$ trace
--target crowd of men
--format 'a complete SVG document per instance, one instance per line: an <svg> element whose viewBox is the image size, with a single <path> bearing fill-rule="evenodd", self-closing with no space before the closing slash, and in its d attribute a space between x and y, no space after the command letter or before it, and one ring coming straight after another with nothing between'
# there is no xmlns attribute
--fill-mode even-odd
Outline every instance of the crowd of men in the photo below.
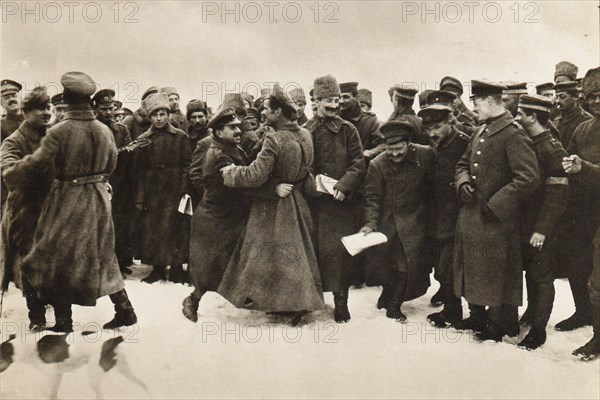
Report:
<svg viewBox="0 0 600 400"><path fill-rule="evenodd" d="M503 336L517 336L526 326L530 330L518 346L531 350L543 346L554 300L554 279L568 278L575 305L575 314L555 326L556 331L570 331L593 324L594 338L572 353L591 360L600 353L600 68L590 69L582 80L577 78L578 68L570 62L557 63L553 82L536 86L536 94L529 94L526 83L470 80L472 111L462 102L463 83L450 75L440 80L439 89L420 92L418 113L413 108L418 89L399 83L388 90L394 113L383 122L372 112L372 93L355 82L340 83L331 75L316 78L309 96L314 117L304 115L307 99L302 88L286 92L277 84L256 98L246 93L228 93L214 114L204 101L194 98L181 112L179 92L173 87L149 87L142 95L140 108L132 112L123 108L112 89L97 90L91 76L73 71L62 76L63 93L49 97L44 87L37 87L20 99L21 84L8 79L2 80L2 289L11 281L24 293L32 330L72 331L71 304L93 306L98 298L108 294L115 305L115 316L104 328L113 329L138 322L123 283L136 258L153 268L144 283L166 280L193 285L194 290L183 302L183 316L196 323L199 303L206 291L216 291L236 306L289 317L292 324L300 324L305 314L325 307L323 292L333 292L335 322L349 322L349 287L383 286L376 306L389 318L405 322L403 303L424 295L430 285L430 271L441 286L430 302L443 308L427 318L436 327L474 331L481 340L502 341ZM340 239L356 233L382 232L388 241L351 257ZM53 305L57 324L46 327L45 305ZM527 309L519 320L518 309L523 300L523 270L527 289ZM462 297L468 302L469 316L463 319ZM333 185L329 192L323 189L323 178Z"/></svg>

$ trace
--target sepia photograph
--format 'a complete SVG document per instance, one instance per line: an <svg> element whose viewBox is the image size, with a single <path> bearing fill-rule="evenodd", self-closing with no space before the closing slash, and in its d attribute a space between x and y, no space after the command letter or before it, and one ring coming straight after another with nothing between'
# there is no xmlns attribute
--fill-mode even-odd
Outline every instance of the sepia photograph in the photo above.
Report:
<svg viewBox="0 0 600 400"><path fill-rule="evenodd" d="M600 399L600 0L418 0L316 0L230 1L175 0L1 1L0 293L0 399Z"/></svg>

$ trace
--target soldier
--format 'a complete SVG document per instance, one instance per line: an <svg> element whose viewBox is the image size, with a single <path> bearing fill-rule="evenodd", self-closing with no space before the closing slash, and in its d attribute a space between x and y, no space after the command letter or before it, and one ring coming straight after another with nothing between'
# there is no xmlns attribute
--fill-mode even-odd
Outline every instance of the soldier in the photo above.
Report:
<svg viewBox="0 0 600 400"><path fill-rule="evenodd" d="M123 103L119 101L115 100L114 99L113 105L114 103L113 118L117 123L122 123L123 120L125 116L125 113L122 108Z"/></svg>
<svg viewBox="0 0 600 400"><path fill-rule="evenodd" d="M0 105L0 120L3 121L6 119L7 115L6 111L3 106L2 108Z"/></svg>
<svg viewBox="0 0 600 400"><path fill-rule="evenodd" d="M189 271L194 290L183 302L183 315L195 323L198 318L197 313L199 302L206 291L217 289L240 235L245 227L249 207L244 195L239 189L230 188L224 185L220 169L227 165L248 165L246 156L239 146L241 142L240 122L235 115L235 108L223 108L210 122L207 128L212 130L212 141L203 161L202 174L204 197L192 216L191 230Z"/></svg>
<svg viewBox="0 0 600 400"><path fill-rule="evenodd" d="M142 229L140 254L142 262L153 266L152 274L141 280L149 284L166 278L166 267L170 264L169 281L182 282L186 280L182 265L187 259L187 247L189 240L189 230L186 230L186 220L184 215L178 213L178 207L187 185L187 172L190 161L190 146L187 134L171 125L169 115L171 109L167 95L163 92L147 96L142 105L152 124L147 136L151 141L151 145L137 150L134 154L134 165L138 175L137 190L135 196L136 208L142 212Z"/></svg>
<svg viewBox="0 0 600 400"><path fill-rule="evenodd" d="M555 65L554 82L555 84L563 82L568 82L575 81L577 77L578 70L577 66L567 61L561 61Z"/></svg>
<svg viewBox="0 0 600 400"><path fill-rule="evenodd" d="M454 106L454 114L458 121L465 126L470 126L474 127L478 125L478 120L477 115L466 106L462 100L461 97L463 93L463 86L460 80L451 76L445 76L440 83L440 90L454 93L457 97Z"/></svg>
<svg viewBox="0 0 600 400"><path fill-rule="evenodd" d="M573 351L573 354L581 356L583 360L591 360L600 356L600 232L597 228L594 238L593 270L588 283L591 302L593 306L593 338L583 346ZM583 92L590 110L594 114L594 119L583 123L577 130L574 137L585 133L590 136L590 140L597 141L600 136L600 68L594 68L587 72L583 81ZM596 162L592 163L581 159L577 154L563 160L563 166L566 172L580 184L592 190L597 194L600 190L600 165Z"/></svg>
<svg viewBox="0 0 600 400"><path fill-rule="evenodd" d="M258 114L258 110L253 107L251 107L247 109L247 114L244 120L247 124L248 128L249 131L254 132L260 127L260 115Z"/></svg>
<svg viewBox="0 0 600 400"><path fill-rule="evenodd" d="M323 174L338 181L334 186L335 195L324 195L316 198L311 206L316 228L316 250L324 291L333 291L335 307L334 318L336 322L343 323L351 320L347 304L348 300L348 289L351 284L354 259L346 252L340 238L357 232L360 227L360 205L354 199L363 182L366 168L359 133L354 126L337 115L340 95L341 95L339 86L334 76L328 75L314 79L314 96L318 105L317 114L307 123L307 127L312 136L315 156L312 170L317 174Z"/></svg>
<svg viewBox="0 0 600 400"><path fill-rule="evenodd" d="M206 105L202 100L194 99L189 102L186 107L186 116L189 126L187 131L190 141L190 145L192 152L196 147L198 142L209 135L209 131L206 107Z"/></svg>
<svg viewBox="0 0 600 400"><path fill-rule="evenodd" d="M525 94L526 95L528 94L527 83L525 82L518 83L513 81L504 81L499 83L507 87L503 92L502 98L506 109L510 112L514 119L517 115L517 110L520 96Z"/></svg>
<svg viewBox="0 0 600 400"><path fill-rule="evenodd" d="M296 111L297 109L298 118L297 122L301 127L305 127L308 119L304 111L306 107L307 101L306 103L306 98L304 92L302 88L294 88L288 92L288 94L297 106Z"/></svg>
<svg viewBox="0 0 600 400"><path fill-rule="evenodd" d="M460 132L461 131L470 137L475 130L475 126L469 123L459 121L456 117L456 111L459 99L455 93L442 90L437 91L430 91L425 102L430 105L443 105L452 108L454 118L452 118L452 122Z"/></svg>
<svg viewBox="0 0 600 400"><path fill-rule="evenodd" d="M109 294L114 305L115 317L102 328L111 329L136 324L137 318L124 287L114 250L114 231L111 211L109 190L106 183L116 164L117 152L111 130L95 119L90 104L90 96L96 91L96 85L88 75L80 72L67 72L61 78L64 100L69 106L64 122L49 130L36 152L23 158L13 171L28 176L37 176L39 168L56 168L56 178L45 200L34 235L32 248L23 261L23 270L27 279L43 301L54 305L56 312L62 311L53 330L67 332L72 331L71 304L94 306L98 298Z"/></svg>
<svg viewBox="0 0 600 400"><path fill-rule="evenodd" d="M428 90L430 89L422 91L419 95L419 105L420 109L422 109L429 106L430 105L427 99L428 99L429 94L433 92L433 90Z"/></svg>
<svg viewBox="0 0 600 400"><path fill-rule="evenodd" d="M2 120L1 125L1 141L2 141L19 128L20 124L24 121L24 116L22 112L20 103L21 101L20 92L22 87L19 83L9 79L5 79L0 82L1 88L1 106L5 109L7 114L5 119Z"/></svg>
<svg viewBox="0 0 600 400"><path fill-rule="evenodd" d="M363 148L363 155L367 160L371 160L385 150L385 146L383 137L379 131L380 123L374 114L364 112L361 107L357 97L358 91L358 82L340 83L341 96L339 105L340 117L351 123L357 128Z"/></svg>
<svg viewBox="0 0 600 400"><path fill-rule="evenodd" d="M163 87L160 91L167 94L169 100L171 112L170 113L171 122L175 128L180 129L187 133L188 127L188 122L185 116L180 109L180 97L178 92L175 87Z"/></svg>
<svg viewBox="0 0 600 400"><path fill-rule="evenodd" d="M550 82L548 82L536 86L536 94L542 96L546 97L552 101L553 104L555 100L554 88L553 90L554 83Z"/></svg>
<svg viewBox="0 0 600 400"><path fill-rule="evenodd" d="M553 282L555 274L556 251L562 244L557 241L555 232L561 228L557 222L567 205L569 192L568 179L562 167L562 158L568 155L558 140L552 136L549 130L545 127L552 107L552 100L538 95L533 96L523 95L520 99L517 120L524 128L532 140L538 161L542 185L537 190L533 197L528 200L523 208L522 228L523 256L526 272L528 308L520 321L533 325L527 335L518 345L530 350L537 348L546 342L546 327L552 310L555 293Z"/></svg>
<svg viewBox="0 0 600 400"><path fill-rule="evenodd" d="M142 106L131 115L124 117L123 124L126 125L130 133L132 140L135 140L140 135L150 129L151 125L150 121L144 110ZM156 86L152 86L145 91L142 95L141 99L142 103L149 95L158 93L160 89Z"/></svg>
<svg viewBox="0 0 600 400"><path fill-rule="evenodd" d="M437 259L435 263L435 277L440 283L440 289L431 299L432 304L437 305L444 303L444 309L440 312L429 315L428 320L433 324L439 327L444 327L451 323L462 320L462 310L460 297L455 296L453 288L454 282L452 270L455 230L460 204L454 185L454 179L456 164L467 148L470 137L456 127L452 108L448 105L435 104L419 111L418 115L423 119L425 131L430 137L436 150L435 201L435 238L437 242Z"/></svg>
<svg viewBox="0 0 600 400"><path fill-rule="evenodd" d="M554 119L553 123L559 132L561 142L565 148L569 147L571 138L578 125L588 120L593 119L591 115L581 108L578 98L578 85L576 81L564 81L554 85L554 89L556 94L556 105L559 115Z"/></svg>
<svg viewBox="0 0 600 400"><path fill-rule="evenodd" d="M129 116L133 115L133 113L129 108L125 107L122 108L122 109L124 113L124 118L123 120Z"/></svg>
<svg viewBox="0 0 600 400"><path fill-rule="evenodd" d="M522 264L519 234L519 210L524 201L534 193L539 184L539 171L531 140L515 121L502 103L502 91L507 87L485 80L473 80L471 86L475 110L483 124L475 132L465 153L457 164L455 183L462 204L457 223L453 269L455 294L467 298L472 313L468 319L456 324L458 329L470 329L483 332L478 336L483 340L501 341L505 331L502 325L502 304L517 306L522 302ZM489 306L486 319L485 306Z"/></svg>
<svg viewBox="0 0 600 400"><path fill-rule="evenodd" d="M133 224L131 217L135 210L133 201L134 187L131 182L131 156L126 152L119 152L117 159L117 165L110 177L109 182L112 187L112 210L115 232L115 250L120 270L123 275L132 273L130 267L133 263L134 250L131 245ZM109 128L113 135L116 147L121 148L131 142L131 136L126 126L113 120L114 100L115 92L111 89L101 89L93 96L91 103L97 119Z"/></svg>
<svg viewBox="0 0 600 400"><path fill-rule="evenodd" d="M53 126L57 124L63 120L66 112L67 106L64 102L62 93L52 96L51 101L53 108L52 112L54 116L54 119L50 126Z"/></svg>
<svg viewBox="0 0 600 400"><path fill-rule="evenodd" d="M364 112L371 112L372 106L372 93L369 89L363 88L359 89L358 90L357 99L358 99L361 106ZM374 112L373 115L375 115Z"/></svg>
<svg viewBox="0 0 600 400"><path fill-rule="evenodd" d="M415 126L415 137L414 142L420 144L427 145L431 145L429 138L423 131L422 121L415 113L412 107L413 107L415 96L418 90L406 85L396 84L387 91L394 108L393 112L387 121L397 120L403 117Z"/></svg>
<svg viewBox="0 0 600 400"><path fill-rule="evenodd" d="M415 133L413 124L403 118L387 122L380 129L385 138L386 151L370 162L365 187L364 214L364 226L359 230L366 235L374 231L379 231L386 235L388 242L371 250L367 258L370 268L379 268L383 284L383 290L378 304L387 308L386 317L402 322L407 319L401 309L403 302L416 298L424 294L429 286L429 270L422 257L426 245L425 240L428 222L432 219L427 215L433 211L432 203L435 179L435 153L431 147L411 143Z"/></svg>
<svg viewBox="0 0 600 400"><path fill-rule="evenodd" d="M313 114L313 116L316 115L318 107L318 104L315 98L314 97L314 89L311 89L309 93L310 97L311 105L311 110Z"/></svg>
<svg viewBox="0 0 600 400"><path fill-rule="evenodd" d="M2 143L1 154L1 170L8 186L2 190L8 193L5 212L2 221L2 247L3 255L0 259L0 281L2 290L6 290L10 281L14 282L15 286L21 290L27 304L30 330L35 333L46 328L45 305L22 273L22 261L31 249L34 231L45 199L55 175L54 168L40 168L37 174L33 175L31 180L25 179L12 171L13 167L26 156L33 153L40 145L50 121L50 99L44 87L36 87L24 97L23 108L25 119L19 129ZM60 310L54 314L60 319Z"/></svg>

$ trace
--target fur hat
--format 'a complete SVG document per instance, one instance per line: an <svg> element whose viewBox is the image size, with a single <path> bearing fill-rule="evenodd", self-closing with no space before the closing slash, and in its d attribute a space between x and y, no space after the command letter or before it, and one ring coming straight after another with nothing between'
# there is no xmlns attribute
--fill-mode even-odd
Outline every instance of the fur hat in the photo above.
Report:
<svg viewBox="0 0 600 400"><path fill-rule="evenodd" d="M585 96L586 96L592 93L600 90L600 67L588 70L583 80L582 89Z"/></svg>
<svg viewBox="0 0 600 400"><path fill-rule="evenodd" d="M232 107L236 110L236 114L239 116L245 117L247 113L246 107L244 103L242 95L239 93L226 93L224 96L223 101L220 107L221 110Z"/></svg>
<svg viewBox="0 0 600 400"><path fill-rule="evenodd" d="M34 109L45 109L51 101L49 96L45 87L39 86L40 87L35 87L32 91L26 94L22 102L22 110L26 113Z"/></svg>
<svg viewBox="0 0 600 400"><path fill-rule="evenodd" d="M188 120L193 112L199 112L197 111L203 112L206 116L206 105L202 100L196 99L192 99L194 100L190 100L186 106L186 116Z"/></svg>
<svg viewBox="0 0 600 400"><path fill-rule="evenodd" d="M560 81L574 81L576 79L578 71L578 67L575 65L567 61L563 61L556 64L554 79L557 84L559 81L557 78L561 77Z"/></svg>
<svg viewBox="0 0 600 400"><path fill-rule="evenodd" d="M158 93L147 96L142 102L142 106L149 118L154 112L160 109L164 109L170 112L170 106L167 94L165 93Z"/></svg>
<svg viewBox="0 0 600 400"><path fill-rule="evenodd" d="M295 102L300 101L301 101L306 104L306 97L304 92L302 88L294 88L288 92L288 94Z"/></svg>
<svg viewBox="0 0 600 400"><path fill-rule="evenodd" d="M161 92L163 92L167 94L167 96L173 95L173 94L178 96L178 97L180 96L176 88L174 87L163 87L162 89L161 87Z"/></svg>
<svg viewBox="0 0 600 400"><path fill-rule="evenodd" d="M143 93L141 99L142 101L152 94L155 94L159 92L159 88L156 86L151 86Z"/></svg>
<svg viewBox="0 0 600 400"><path fill-rule="evenodd" d="M314 98L318 100L329 97L340 97L341 93L340 88L337 82L336 78L331 75L316 78L314 82Z"/></svg>

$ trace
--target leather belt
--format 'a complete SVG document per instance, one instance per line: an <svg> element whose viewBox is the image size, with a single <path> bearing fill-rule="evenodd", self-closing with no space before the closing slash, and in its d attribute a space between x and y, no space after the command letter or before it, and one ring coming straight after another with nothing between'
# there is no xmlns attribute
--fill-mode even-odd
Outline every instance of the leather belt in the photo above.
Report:
<svg viewBox="0 0 600 400"><path fill-rule="evenodd" d="M98 183L104 182L108 182L109 175L105 174L97 174L99 175L94 175L74 177L57 177L57 180L69 183L73 185L82 185Z"/></svg>

